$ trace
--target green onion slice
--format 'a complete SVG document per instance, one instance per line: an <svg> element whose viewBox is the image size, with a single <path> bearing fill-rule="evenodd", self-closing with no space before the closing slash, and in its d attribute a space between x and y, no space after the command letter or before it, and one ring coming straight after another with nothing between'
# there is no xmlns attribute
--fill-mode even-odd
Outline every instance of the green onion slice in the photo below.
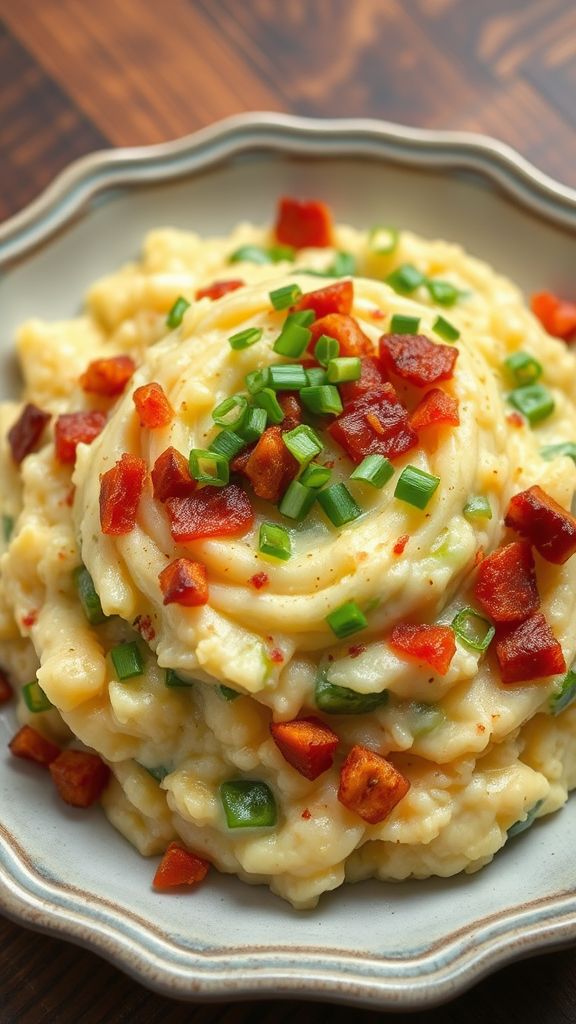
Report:
<svg viewBox="0 0 576 1024"><path fill-rule="evenodd" d="M258 440L266 428L267 418L267 413L264 408L254 407L248 410L247 418L240 428L238 432L247 444Z"/></svg>
<svg viewBox="0 0 576 1024"><path fill-rule="evenodd" d="M283 261L288 261L293 262L295 258L295 250L293 246L277 244L268 248L267 253L273 263L277 263Z"/></svg>
<svg viewBox="0 0 576 1024"><path fill-rule="evenodd" d="M442 708L435 704L430 704L413 701L409 703L407 710L412 736L417 737L426 735L445 723L446 716Z"/></svg>
<svg viewBox="0 0 576 1024"><path fill-rule="evenodd" d="M328 269L328 274L338 277L347 276L353 276L356 272L356 259L351 253L343 251L338 251Z"/></svg>
<svg viewBox="0 0 576 1024"><path fill-rule="evenodd" d="M302 294L302 290L298 284L293 283L275 290L269 293L269 298L274 308L279 311L287 308L294 304Z"/></svg>
<svg viewBox="0 0 576 1024"><path fill-rule="evenodd" d="M230 702L235 700L241 696L239 692L221 683L218 688L219 691L224 700Z"/></svg>
<svg viewBox="0 0 576 1024"><path fill-rule="evenodd" d="M13 516L5 514L2 517L2 531L4 540L7 544L10 541L14 528L15 521Z"/></svg>
<svg viewBox="0 0 576 1024"><path fill-rule="evenodd" d="M261 523L259 534L259 551L264 554L283 561L289 560L292 554L291 541L288 531L282 526L267 522Z"/></svg>
<svg viewBox="0 0 576 1024"><path fill-rule="evenodd" d="M322 442L314 430L309 425L300 425L292 430L282 434L282 440L291 453L301 465L305 465L318 455L322 451L323 447Z"/></svg>
<svg viewBox="0 0 576 1024"><path fill-rule="evenodd" d="M441 316L438 316L432 327L432 330L446 341L451 342L456 341L460 336L460 331L450 322Z"/></svg>
<svg viewBox="0 0 576 1024"><path fill-rule="evenodd" d="M110 654L118 679L123 680L142 675L144 668L142 657L137 642L129 642L117 645L110 650Z"/></svg>
<svg viewBox="0 0 576 1024"><path fill-rule="evenodd" d="M302 326L296 322L292 321L284 323L282 331L273 346L273 350L277 353L290 358L298 358L303 355L310 341L311 335L311 331L306 327Z"/></svg>
<svg viewBox="0 0 576 1024"><path fill-rule="evenodd" d="M22 687L22 695L28 710L34 713L38 713L50 710L53 706L36 679Z"/></svg>
<svg viewBox="0 0 576 1024"><path fill-rule="evenodd" d="M103 611L100 599L97 593L91 576L85 566L81 565L74 570L73 575L73 579L81 605L87 620L92 625L97 625L103 623L107 618Z"/></svg>
<svg viewBox="0 0 576 1024"><path fill-rule="evenodd" d="M516 388L508 396L508 401L525 416L532 427L550 416L554 411L555 403L552 395L547 388L537 383Z"/></svg>
<svg viewBox="0 0 576 1024"><path fill-rule="evenodd" d="M415 317L396 314L392 316L390 326L390 332L403 335L404 334L417 334L420 326L420 317Z"/></svg>
<svg viewBox="0 0 576 1024"><path fill-rule="evenodd" d="M352 381L359 380L361 375L361 361L359 357L339 357L329 360L327 367L327 378L329 383L336 384Z"/></svg>
<svg viewBox="0 0 576 1024"><path fill-rule="evenodd" d="M415 291L421 285L425 283L426 279L424 274L411 264L403 264L397 268L386 278L386 282L398 293L403 294L409 294Z"/></svg>
<svg viewBox="0 0 576 1024"><path fill-rule="evenodd" d="M263 332L263 328L248 328L229 337L228 340L230 345L233 350L238 351L243 350L255 344L262 338Z"/></svg>
<svg viewBox="0 0 576 1024"><path fill-rule="evenodd" d="M471 520L492 520L492 510L489 500L485 496L479 495L470 498L463 509L463 513L466 519Z"/></svg>
<svg viewBox="0 0 576 1024"><path fill-rule="evenodd" d="M505 359L504 365L513 383L519 386L533 384L541 377L543 370L542 365L532 356L528 353L520 351L514 353Z"/></svg>
<svg viewBox="0 0 576 1024"><path fill-rule="evenodd" d="M189 456L189 468L191 477L199 482L212 484L218 486L225 486L229 481L229 460L223 453L199 449L192 449Z"/></svg>
<svg viewBox="0 0 576 1024"><path fill-rule="evenodd" d="M363 460L354 470L351 475L350 479L360 481L371 485L376 488L381 488L390 480L394 473L394 468L390 461L383 455L377 453L366 456Z"/></svg>
<svg viewBox="0 0 576 1024"><path fill-rule="evenodd" d="M391 253L396 249L399 239L399 231L393 227L377 225L371 228L368 237L368 246L371 252L379 255L383 255Z"/></svg>
<svg viewBox="0 0 576 1024"><path fill-rule="evenodd" d="M488 648L495 634L495 628L489 620L470 607L466 607L457 614L451 624L457 638L466 646L474 651L483 652Z"/></svg>
<svg viewBox="0 0 576 1024"><path fill-rule="evenodd" d="M190 303L183 297L181 296L176 299L167 316L166 324L169 328L174 329L181 325L185 312L190 307Z"/></svg>
<svg viewBox="0 0 576 1024"><path fill-rule="evenodd" d="M318 500L324 512L334 526L340 527L359 518L363 513L363 509L359 506L347 488L345 484L340 482L332 485L318 493Z"/></svg>
<svg viewBox="0 0 576 1024"><path fill-rule="evenodd" d="M458 300L462 293L459 289L449 282L437 279L427 279L426 286L433 300L440 305L448 307L454 305Z"/></svg>
<svg viewBox="0 0 576 1024"><path fill-rule="evenodd" d="M551 445L545 446L540 450L541 457L548 461L561 456L569 457L576 463L576 443L570 441Z"/></svg>
<svg viewBox="0 0 576 1024"><path fill-rule="evenodd" d="M212 413L212 417L215 423L220 426L232 429L241 425L246 416L248 408L248 403L246 398L242 395L235 395L226 399L215 408Z"/></svg>
<svg viewBox="0 0 576 1024"><path fill-rule="evenodd" d="M318 674L315 685L315 701L317 708L327 714L342 715L352 714L356 715L369 713L386 704L389 698L389 692L385 690L379 693L359 693L349 688L329 682L326 676L326 669L322 669Z"/></svg>
<svg viewBox="0 0 576 1024"><path fill-rule="evenodd" d="M321 367L313 367L306 369L307 387L316 387L328 384L326 370Z"/></svg>
<svg viewBox="0 0 576 1024"><path fill-rule="evenodd" d="M245 780L233 780L220 784L220 796L227 822L228 828L257 828L274 826L277 821L277 809L273 793L266 783L261 781Z"/></svg>
<svg viewBox="0 0 576 1024"><path fill-rule="evenodd" d="M285 492L279 505L279 511L285 516L296 521L300 521L304 519L312 507L317 497L317 491L303 484L298 480L293 480Z"/></svg>
<svg viewBox="0 0 576 1024"><path fill-rule="evenodd" d="M247 442L243 437L231 430L225 430L219 432L209 446L209 452L221 455L229 462L245 447Z"/></svg>
<svg viewBox="0 0 576 1024"><path fill-rule="evenodd" d="M326 621L335 635L341 640L365 628L368 624L368 620L355 601L351 600L341 605L326 617Z"/></svg>
<svg viewBox="0 0 576 1024"><path fill-rule="evenodd" d="M181 677L174 669L167 669L165 673L165 686L169 688L188 688L193 687L194 683Z"/></svg>
<svg viewBox="0 0 576 1024"><path fill-rule="evenodd" d="M267 381L266 385L275 391L282 390L300 390L307 385L306 373L302 364L279 364L268 367Z"/></svg>
<svg viewBox="0 0 576 1024"><path fill-rule="evenodd" d="M316 489L323 487L329 480L332 474L332 469L314 462L312 462L304 469L299 478L300 482L308 487Z"/></svg>
<svg viewBox="0 0 576 1024"><path fill-rule="evenodd" d="M425 509L440 483L441 479L415 467L410 465L404 468L397 482L394 494L397 498L421 510Z"/></svg>
<svg viewBox="0 0 576 1024"><path fill-rule="evenodd" d="M530 828L534 821L539 810L545 800L539 799L529 810L525 818L514 823L507 831L507 837L512 838L520 834Z"/></svg>
<svg viewBox="0 0 576 1024"><path fill-rule="evenodd" d="M284 413L274 391L268 388L262 388L254 397L255 404L266 412L267 421L273 424L278 424L282 422L284 418Z"/></svg>
<svg viewBox="0 0 576 1024"><path fill-rule="evenodd" d="M243 262L251 262L257 264L266 264L271 262L272 258L270 252L259 246L246 244L240 247L233 252L228 258L230 263Z"/></svg>
<svg viewBox="0 0 576 1024"><path fill-rule="evenodd" d="M325 414L337 415L343 411L343 407L341 398L337 388L331 384L319 385L305 386L300 389L300 396L304 405L310 411L318 415L327 415Z"/></svg>
<svg viewBox="0 0 576 1024"><path fill-rule="evenodd" d="M568 672L565 677L558 692L552 695L549 701L549 709L551 714L555 716L559 714L572 703L576 698L576 672L574 664Z"/></svg>
<svg viewBox="0 0 576 1024"><path fill-rule="evenodd" d="M248 373L245 378L246 386L251 395L255 395L267 385L268 377L268 368L263 368Z"/></svg>
<svg viewBox="0 0 576 1024"><path fill-rule="evenodd" d="M321 335L316 343L314 350L314 355L317 361L323 366L327 366L330 360L338 357L340 349L338 340L327 335Z"/></svg>

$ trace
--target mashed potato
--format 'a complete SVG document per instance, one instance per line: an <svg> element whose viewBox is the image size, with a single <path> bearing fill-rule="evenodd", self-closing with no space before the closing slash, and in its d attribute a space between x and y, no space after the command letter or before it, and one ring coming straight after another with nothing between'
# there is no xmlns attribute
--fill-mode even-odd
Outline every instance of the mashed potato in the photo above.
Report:
<svg viewBox="0 0 576 1024"><path fill-rule="evenodd" d="M312 907L323 891L372 875L386 880L474 871L488 863L513 831L561 807L576 781L576 709L568 707L575 649L576 559L553 562L542 554L541 538L504 525L513 497L536 487L568 511L576 485L574 460L546 449L576 439L576 360L566 346L546 334L513 284L453 244L334 226L330 245L279 250L274 232L241 224L229 238L208 239L168 228L148 234L141 259L91 286L83 316L62 323L26 322L17 338L26 402L51 415L49 424L17 465L8 437L24 406L7 402L1 410L4 541L0 589L0 661L17 685L35 679L52 707L35 713L20 699L20 718L59 742L71 735L101 755L113 773L102 802L109 819L143 855L160 854L174 839L249 883L265 883L297 907ZM340 413L318 414L317 393L300 403L325 481L318 491L302 482L291 493L313 505L300 519L282 500L268 500L243 466L200 454L193 466L232 477L206 486L243 496L245 521L236 531L184 539L173 526L187 498L160 500L149 475L166 450L206 452L222 428L211 415L232 395L242 397L225 416L258 407L258 372L308 359L275 351L291 307L299 295L326 288L334 296L353 273L352 316L377 353L381 335L399 334L410 356L415 335L458 356L433 388L449 398L452 415L411 432L409 419L432 388L402 373L399 360L385 365L413 441L406 450L370 463L377 479L351 478L356 459L328 428ZM496 639L476 582L484 561L519 540L529 568L534 605L496 618ZM146 472L132 523L121 531L103 529L101 491L126 454ZM508 637L537 614L553 657L547 670L505 681ZM61 416L82 411L102 412L105 427L68 462L54 441ZM129 355L136 369L117 398L87 390L85 374L89 363ZM178 559L201 566L208 593L188 605L158 579ZM133 393L151 383L159 384L172 412L161 426L143 426ZM90 625L74 581L84 564L101 603L103 621ZM325 760L320 765L305 736L269 727L310 719ZM283 557L260 551L262 523L280 527ZM199 290L229 278L243 283L217 298L195 296ZM343 518L320 496L335 486L348 505ZM337 405L347 387L305 381ZM413 642L415 636L444 645L446 664ZM275 432L303 440L298 425L282 423ZM407 625L419 627L404 649L397 639ZM535 413L526 398L540 367ZM357 374L356 356L332 372ZM407 466L425 496L406 489ZM282 489L311 461L302 455ZM374 788L381 812L365 811ZM269 398L267 430L279 421ZM364 776L351 754L370 759ZM130 518L124 495L114 511ZM309 337L312 315L297 326ZM113 657L120 647L132 671ZM372 438L384 429L371 419ZM243 442L251 451L258 433Z"/></svg>

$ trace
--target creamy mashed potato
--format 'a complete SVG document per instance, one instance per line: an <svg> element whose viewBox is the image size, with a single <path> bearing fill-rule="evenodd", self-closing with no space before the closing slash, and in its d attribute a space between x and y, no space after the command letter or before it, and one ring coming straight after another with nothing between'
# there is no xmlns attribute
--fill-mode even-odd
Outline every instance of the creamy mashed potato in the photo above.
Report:
<svg viewBox="0 0 576 1024"><path fill-rule="evenodd" d="M473 648L457 630L455 650L445 673L389 644L392 629L402 623L449 626L463 608L481 609L472 589L480 558L516 538L503 524L511 496L537 485L568 510L576 487L576 465L568 456L542 457L542 448L576 439L576 360L566 346L546 334L513 284L456 246L402 232L390 252L380 252L366 231L335 226L332 247L304 248L276 262L229 261L241 246L274 246L274 232L241 224L229 238L204 239L190 232L162 229L148 235L141 258L91 286L82 317L54 324L32 319L21 327L16 341L24 380L23 403L33 403L52 416L43 438L17 467L6 437L23 406L7 402L0 411L2 502L5 529L0 588L0 662L21 687L35 677L53 708L33 714L21 699L20 717L53 739L72 735L105 758L114 776L102 800L110 821L145 855L160 854L174 839L250 883L265 883L297 907L313 906L322 892L361 878L399 879L473 871L488 863L506 841L509 830L560 808L576 781L576 708L554 713L567 671L516 683L503 683L493 642L486 652ZM103 534L100 517L101 479L126 452L143 460L149 472L169 446L184 454L207 449L218 432L211 412L230 395L247 394L246 375L291 361L273 350L288 310L274 310L269 292L293 284L304 294L339 281L308 273L338 269L337 252L349 254L355 266L352 314L376 350L394 315L418 319L418 334L441 346L448 343L436 330L439 315L451 325L458 356L452 377L440 386L458 403L459 425L434 427L393 462L394 474L381 488L349 479L354 465L316 417L308 416L324 446L318 461L332 469L330 484L344 482L362 513L338 528L316 502L301 523L282 515L275 503L255 497L246 478L239 477L255 517L242 534L176 542L165 509L146 478L133 529L121 534ZM410 786L383 820L372 823L338 797L342 762L354 745L378 753ZM570 667L575 656L576 559L554 564L535 554L541 610ZM270 724L312 717L320 718L339 738L332 765L311 781L286 759L270 732ZM534 425L514 411L507 397L514 385L504 361L519 350L537 359L553 409ZM229 828L220 786L238 780L264 783L276 807L276 824ZM91 444L79 444L74 466L56 458L52 428L62 414L94 409L105 412L108 423ZM165 602L158 575L178 557L206 566L209 598L199 607ZM79 378L93 360L128 354L137 368L118 399L86 393ZM150 381L160 384L175 414L166 427L142 428L132 394ZM409 465L440 480L424 509L395 496L399 474ZM107 619L101 624L89 625L72 574L81 563L87 568ZM342 686L356 701L387 693L365 713L337 713L318 697L319 677L333 697ZM259 552L261 522L280 524L289 535L292 556L284 561ZM337 637L326 618L352 601L368 624L346 638ZM119 679L110 650L136 642L142 670L131 678ZM421 272L422 282L403 295L386 279L406 264ZM245 284L219 298L194 298L198 289L231 277ZM263 332L255 343L236 351L227 339L253 327ZM400 398L411 411L423 393L392 377ZM189 303L179 326L170 331L166 317L180 295ZM477 497L484 499L484 516L465 509Z"/></svg>

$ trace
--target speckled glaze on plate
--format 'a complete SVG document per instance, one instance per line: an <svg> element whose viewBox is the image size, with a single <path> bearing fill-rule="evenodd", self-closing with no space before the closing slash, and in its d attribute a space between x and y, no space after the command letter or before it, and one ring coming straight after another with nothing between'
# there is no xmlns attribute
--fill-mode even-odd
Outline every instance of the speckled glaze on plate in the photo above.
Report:
<svg viewBox="0 0 576 1024"><path fill-rule="evenodd" d="M479 875L394 884L367 882L326 894L316 910L299 913L261 887L251 887L213 872L206 884L193 894L159 895L150 889L154 863L141 857L108 825L100 811L76 812L59 802L46 776L5 754L0 769L0 908L17 922L88 946L149 986L174 997L196 999L299 996L385 1009L426 1007L450 999L506 961L576 941L575 845L576 802L514 839ZM386 222L457 241L516 280L527 292L550 285L567 289L576 254L576 193L541 174L507 146L481 136L411 129L369 120L316 121L265 113L236 116L183 140L143 149L113 150L85 157L68 168L32 205L0 227L0 395L16 395L17 380L10 352L15 326L31 314L53 319L73 315L89 282L136 254L144 232L161 224L195 229L202 233L226 233L240 218L269 223L279 193L322 197L334 208L336 219L362 226ZM0 749L4 750L16 724L9 709L0 714Z"/></svg>

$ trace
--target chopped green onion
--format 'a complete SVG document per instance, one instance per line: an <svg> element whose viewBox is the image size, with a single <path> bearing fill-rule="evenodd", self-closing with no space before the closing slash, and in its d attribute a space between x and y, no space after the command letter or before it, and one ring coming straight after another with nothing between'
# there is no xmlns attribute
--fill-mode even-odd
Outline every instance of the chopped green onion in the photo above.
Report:
<svg viewBox="0 0 576 1024"><path fill-rule="evenodd" d="M551 714L555 716L559 714L573 702L576 698L576 672L573 664L562 682L560 689L557 693L553 694L549 701L549 709Z"/></svg>
<svg viewBox="0 0 576 1024"><path fill-rule="evenodd" d="M228 258L230 263L241 262L250 262L258 264L266 264L271 262L272 258L270 252L259 246L247 244L240 247L233 252Z"/></svg>
<svg viewBox="0 0 576 1024"><path fill-rule="evenodd" d="M305 351L309 343L311 336L311 331L307 328L300 325L296 322L286 322L280 334L273 345L273 350L277 353L292 358L299 358Z"/></svg>
<svg viewBox="0 0 576 1024"><path fill-rule="evenodd" d="M117 645L110 650L110 654L118 679L123 680L142 675L144 668L142 657L137 642L129 642Z"/></svg>
<svg viewBox="0 0 576 1024"><path fill-rule="evenodd" d="M289 285L284 286L269 293L270 300L274 308L279 311L287 308L294 304L302 295L302 291L298 284L293 283Z"/></svg>
<svg viewBox="0 0 576 1024"><path fill-rule="evenodd" d="M251 443L258 440L266 428L267 418L267 414L265 409L258 407L253 407L248 410L247 418L240 428L239 433L246 443Z"/></svg>
<svg viewBox="0 0 576 1024"><path fill-rule="evenodd" d="M512 838L527 830L533 824L537 814L545 799L540 799L528 810L526 817L515 822L507 831L507 837Z"/></svg>
<svg viewBox="0 0 576 1024"><path fill-rule="evenodd" d="M436 279L427 279L426 286L431 296L436 303L447 307L455 304L462 293L459 289L449 282Z"/></svg>
<svg viewBox="0 0 576 1024"><path fill-rule="evenodd" d="M276 391L281 390L300 390L306 386L307 382L305 370L301 364L279 364L268 367L267 385Z"/></svg>
<svg viewBox="0 0 576 1024"><path fill-rule="evenodd" d="M361 693L349 688L331 683L327 678L326 669L322 669L318 674L315 685L315 701L317 708L327 714L362 714L369 713L388 703L389 695L387 690L376 693Z"/></svg>
<svg viewBox="0 0 576 1024"><path fill-rule="evenodd" d="M295 258L295 250L293 246L277 244L268 248L267 252L272 262L277 263L283 261L288 261L293 262Z"/></svg>
<svg viewBox="0 0 576 1024"><path fill-rule="evenodd" d="M209 452L221 455L229 462L246 446L246 440L233 431L224 429L220 432L211 443L209 447Z"/></svg>
<svg viewBox="0 0 576 1024"><path fill-rule="evenodd" d="M436 490L441 479L411 465L404 468L397 482L394 494L396 498L422 510L426 507Z"/></svg>
<svg viewBox="0 0 576 1024"><path fill-rule="evenodd" d="M232 349L236 351L243 350L255 344L262 338L263 332L263 328L248 328L233 335L228 338L229 343Z"/></svg>
<svg viewBox="0 0 576 1024"><path fill-rule="evenodd" d="M272 792L268 785L261 781L245 780L235 780L221 783L220 795L226 818L228 828L254 828L274 826L277 821L277 812L276 803Z"/></svg>
<svg viewBox="0 0 576 1024"><path fill-rule="evenodd" d="M287 448L300 464L304 465L317 456L322 451L323 447L322 442L314 430L309 425L300 425L295 428L282 434L282 438Z"/></svg>
<svg viewBox="0 0 576 1024"><path fill-rule="evenodd" d="M176 299L167 316L166 324L169 328L174 329L181 325L185 312L190 307L190 303L183 297L181 296Z"/></svg>
<svg viewBox="0 0 576 1024"><path fill-rule="evenodd" d="M97 593L91 576L85 566L81 565L74 570L73 575L73 579L81 605L87 620L92 625L97 625L103 623L107 618L103 611L100 599Z"/></svg>
<svg viewBox="0 0 576 1024"><path fill-rule="evenodd" d="M446 341L452 342L457 340L460 336L460 331L451 323L442 316L438 316L432 327L432 330Z"/></svg>
<svg viewBox="0 0 576 1024"><path fill-rule="evenodd" d="M483 495L471 497L463 509L463 515L469 520L485 519L492 520L492 510L489 500Z"/></svg>
<svg viewBox="0 0 576 1024"><path fill-rule="evenodd" d="M52 704L36 680L32 681L22 687L22 695L28 710L34 713L38 713L50 710L53 706Z"/></svg>
<svg viewBox="0 0 576 1024"><path fill-rule="evenodd" d="M495 628L489 620L470 607L466 607L457 614L451 624L457 638L466 646L475 651L483 652L487 649L495 634Z"/></svg>
<svg viewBox="0 0 576 1024"><path fill-rule="evenodd" d="M415 267L409 264L403 264L397 268L386 278L386 282L398 293L405 294L410 294L426 281L425 275Z"/></svg>
<svg viewBox="0 0 576 1024"><path fill-rule="evenodd" d="M264 554L286 562L290 559L292 552L290 536L288 532L284 527L271 523L265 522L260 525L259 540L259 551Z"/></svg>
<svg viewBox="0 0 576 1024"><path fill-rule="evenodd" d="M420 321L419 317L406 316L398 314L392 315L390 326L390 332L400 334L417 334L419 329Z"/></svg>
<svg viewBox="0 0 576 1024"><path fill-rule="evenodd" d="M221 683L218 688L220 693L224 700L231 702L235 700L241 696L239 692Z"/></svg>
<svg viewBox="0 0 576 1024"><path fill-rule="evenodd" d="M412 735L415 737L423 736L428 734L446 722L446 716L442 708L435 704L427 704L414 701L409 703L408 708L408 714Z"/></svg>
<svg viewBox="0 0 576 1024"><path fill-rule="evenodd" d="M298 480L293 480L285 492L279 505L279 511L285 516L296 521L300 521L305 518L315 501L318 493L315 490L304 485Z"/></svg>
<svg viewBox="0 0 576 1024"><path fill-rule="evenodd" d="M148 767L144 765L141 765L147 773L159 783L161 783L171 771L173 769L170 769L165 766L161 765L154 767Z"/></svg>
<svg viewBox="0 0 576 1024"><path fill-rule="evenodd" d="M343 251L338 251L328 269L328 273L332 276L340 277L345 276L351 276L355 274L356 270L356 259L351 253Z"/></svg>
<svg viewBox="0 0 576 1024"><path fill-rule="evenodd" d="M516 388L508 396L508 402L523 414L532 426L542 421L553 413L555 405L552 395L547 388L540 384L532 384Z"/></svg>
<svg viewBox="0 0 576 1024"><path fill-rule="evenodd" d="M4 541L7 543L10 541L14 528L14 524L15 522L14 517L6 514L2 515L2 528Z"/></svg>
<svg viewBox="0 0 576 1024"><path fill-rule="evenodd" d="M359 357L338 357L330 360L327 366L327 378L330 383L337 384L352 381L359 380L361 375L361 362Z"/></svg>
<svg viewBox="0 0 576 1024"><path fill-rule="evenodd" d="M318 387L327 384L327 375L325 370L321 367L312 367L306 370L307 386L312 387Z"/></svg>
<svg viewBox="0 0 576 1024"><path fill-rule="evenodd" d="M576 463L576 443L569 441L543 447L540 451L540 456L547 461L562 456L569 457Z"/></svg>
<svg viewBox="0 0 576 1024"><path fill-rule="evenodd" d="M327 335L321 335L316 343L314 350L314 355L317 361L323 366L327 366L330 360L338 357L340 349L339 342L334 338Z"/></svg>
<svg viewBox="0 0 576 1024"><path fill-rule="evenodd" d="M368 246L371 251L379 255L383 255L391 253L396 249L399 239L399 232L396 228L377 225L370 230L368 238Z"/></svg>
<svg viewBox="0 0 576 1024"><path fill-rule="evenodd" d="M195 684L191 681L189 681L178 675L176 671L172 669L167 669L165 673L165 686L171 688L190 688Z"/></svg>
<svg viewBox="0 0 576 1024"><path fill-rule="evenodd" d="M212 418L217 425L233 429L241 425L247 413L248 407L247 399L241 395L235 395L226 399L215 408L212 413Z"/></svg>
<svg viewBox="0 0 576 1024"><path fill-rule="evenodd" d="M323 510L334 526L339 527L353 521L363 514L363 510L356 502L345 485L341 483L337 483L318 493L318 500Z"/></svg>
<svg viewBox="0 0 576 1024"><path fill-rule="evenodd" d="M381 488L390 480L394 473L394 468L389 460L381 454L372 454L365 457L361 463L355 468L351 475L350 479L356 480L370 484L376 488Z"/></svg>
<svg viewBox="0 0 576 1024"><path fill-rule="evenodd" d="M229 481L229 459L221 453L199 449L192 449L189 456L189 468L191 477L199 482L213 484L217 486L225 486Z"/></svg>
<svg viewBox="0 0 576 1024"><path fill-rule="evenodd" d="M328 467L312 462L304 469L299 478L300 482L308 487L316 489L324 486L328 481L332 474L332 469Z"/></svg>
<svg viewBox="0 0 576 1024"><path fill-rule="evenodd" d="M532 356L528 353L520 351L511 355L505 360L504 365L513 383L519 386L533 384L541 377L543 370L542 365Z"/></svg>
<svg viewBox="0 0 576 1024"><path fill-rule="evenodd" d="M305 309L292 312L288 314L284 323L285 326L289 324L296 324L302 327L309 327L314 322L315 318L314 310L310 309Z"/></svg>
<svg viewBox="0 0 576 1024"><path fill-rule="evenodd" d="M268 379L268 368L264 368L249 372L245 377L245 381L247 388L251 395L255 395L266 386Z"/></svg>
<svg viewBox="0 0 576 1024"><path fill-rule="evenodd" d="M281 423L284 418L284 413L276 396L275 392L268 388L262 388L254 397L255 404L265 411L267 416L268 422L275 424Z"/></svg>
<svg viewBox="0 0 576 1024"><path fill-rule="evenodd" d="M300 397L303 403L309 411L319 415L328 414L338 415L343 409L342 401L337 388L333 385L327 384L328 385L306 386L300 389Z"/></svg>
<svg viewBox="0 0 576 1024"><path fill-rule="evenodd" d="M335 635L341 640L363 629L368 625L368 621L366 617L353 599L344 603L332 612L326 617L326 621Z"/></svg>

